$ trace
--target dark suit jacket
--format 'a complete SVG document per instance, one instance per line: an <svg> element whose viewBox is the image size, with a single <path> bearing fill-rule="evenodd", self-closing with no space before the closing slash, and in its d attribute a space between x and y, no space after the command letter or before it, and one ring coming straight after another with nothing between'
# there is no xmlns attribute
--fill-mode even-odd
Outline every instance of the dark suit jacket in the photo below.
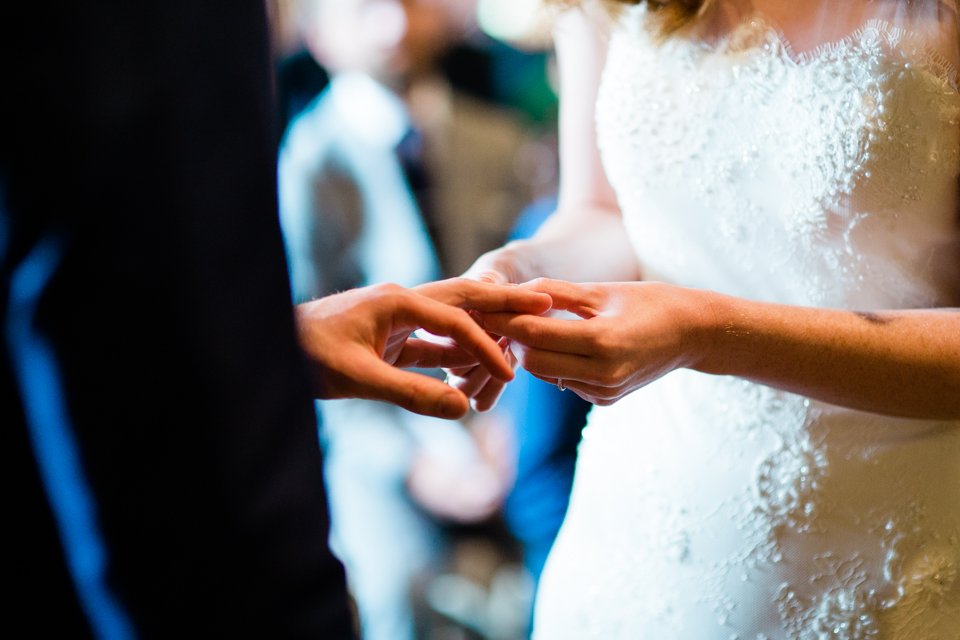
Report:
<svg viewBox="0 0 960 640"><path fill-rule="evenodd" d="M59 637L144 635L159 636L340 638L351 635L343 570L327 549L328 522L314 415L294 330L275 201L275 122L270 89L267 31L261 1L166 0L159 2L24 3L18 20L3 18L4 41L29 45L5 59L0 171L0 313L5 337L0 354L0 422L12 440L6 463L18 462L11 487L20 498L8 521L16 538L8 548L4 583L16 593L6 624L25 622L35 637L57 628Z"/></svg>

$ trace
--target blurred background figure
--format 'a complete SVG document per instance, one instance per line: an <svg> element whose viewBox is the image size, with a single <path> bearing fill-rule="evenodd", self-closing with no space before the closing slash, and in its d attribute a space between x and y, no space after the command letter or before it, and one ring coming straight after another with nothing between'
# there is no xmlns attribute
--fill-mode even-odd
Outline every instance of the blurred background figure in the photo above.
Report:
<svg viewBox="0 0 960 640"><path fill-rule="evenodd" d="M474 98L494 91L487 80L472 79L473 97L458 89L449 79L466 75L489 76L491 63L481 63L483 53L462 46L465 21L462 3L451 0L303 0L297 4L304 44L323 69L334 77L328 89L289 126L281 152L280 177L284 211L326 222L322 236L329 236L331 215L314 216L312 212L334 206L289 176L313 174L312 187L332 185L340 200L354 199L337 207L339 228L346 236L325 243L362 256L352 262L383 265L391 260L404 264L403 269L424 271L409 259L428 239L442 275L460 274L473 257L504 239L520 211L531 200L530 167L522 164L528 136L516 114ZM334 261L338 271L349 267L340 261L340 256L315 249L291 253L305 262L292 264L297 291L310 292L340 288L338 280L307 286L310 272L332 274L330 269L315 267L314 260ZM425 237L391 236L402 224L403 210L428 232ZM408 272L364 273L368 282L398 278ZM393 222L385 227L375 215L388 215ZM347 210L364 213L363 226ZM301 220L291 228L305 228ZM354 184L344 193L344 182Z"/></svg>
<svg viewBox="0 0 960 640"><path fill-rule="evenodd" d="M545 169L555 171L549 147L533 142L521 113L478 99L493 96L495 59L463 44L474 14L474 5L443 0L303 0L274 7L274 17L295 17L300 31L284 31L277 81L281 97L281 119L290 118L279 153L280 211L296 302L357 286L389 281L409 286L462 272L481 253L502 244L519 213L539 192ZM417 416L375 401L347 400L319 404L333 527L331 544L345 564L364 636L369 640L433 637L430 618L418 603L460 622L463 632L482 637L516 638L523 633L531 589L518 568L502 570L511 553L508 536L498 528L498 511L512 482L515 454L503 421L487 419L459 425ZM324 83L323 92L307 103L304 97ZM511 597L490 597L492 584ZM458 87L449 79L456 76L471 78ZM330 78L309 71L313 64Z"/></svg>
<svg viewBox="0 0 960 640"><path fill-rule="evenodd" d="M298 0L267 0L266 4L272 32L272 51L275 67L275 82L278 132L282 134L293 119L309 105L329 83L329 74L318 62L305 44L298 16Z"/></svg>

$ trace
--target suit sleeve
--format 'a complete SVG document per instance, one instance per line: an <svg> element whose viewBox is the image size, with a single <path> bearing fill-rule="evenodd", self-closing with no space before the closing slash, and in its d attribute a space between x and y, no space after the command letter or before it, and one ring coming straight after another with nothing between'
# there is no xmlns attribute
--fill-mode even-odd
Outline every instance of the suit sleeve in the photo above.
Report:
<svg viewBox="0 0 960 640"><path fill-rule="evenodd" d="M8 349L4 393L14 395L23 409L11 414L36 464L46 522L62 548L61 573L71 576L74 600L94 636L126 637L116 629L148 637L207 636L347 638L352 634L342 567L327 548L328 517L313 407L295 334L276 206L276 144L263 2L170 1L159 3L84 3L56 8L25 5L27 40L39 45L6 77L19 99L4 122L4 199L3 310ZM64 603L43 607L47 617L72 609Z"/></svg>

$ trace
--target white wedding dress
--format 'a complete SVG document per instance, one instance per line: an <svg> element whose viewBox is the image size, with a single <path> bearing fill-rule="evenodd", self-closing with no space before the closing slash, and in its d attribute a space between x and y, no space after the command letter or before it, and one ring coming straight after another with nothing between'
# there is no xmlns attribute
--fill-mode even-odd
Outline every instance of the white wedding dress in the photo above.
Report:
<svg viewBox="0 0 960 640"><path fill-rule="evenodd" d="M870 310L960 306L960 99L956 72L960 34L953 0L796 1L820 13L821 43L796 35L754 8L720 38L671 39L659 46L648 37L644 7L630 8L612 31L597 106L598 144L645 278L787 304L859 310L864 322L884 322ZM768 640L960 640L960 423L896 418L845 409L738 379L679 370L607 407L594 409L583 435L570 509L541 580L533 634L539 639Z"/></svg>

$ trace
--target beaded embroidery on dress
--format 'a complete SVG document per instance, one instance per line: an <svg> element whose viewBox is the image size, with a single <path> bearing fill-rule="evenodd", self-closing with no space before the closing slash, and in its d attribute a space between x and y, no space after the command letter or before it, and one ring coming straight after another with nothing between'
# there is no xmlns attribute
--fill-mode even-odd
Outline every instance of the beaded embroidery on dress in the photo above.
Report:
<svg viewBox="0 0 960 640"><path fill-rule="evenodd" d="M960 423L895 418L844 409L742 380L680 370L610 406L594 409L582 441L571 505L540 585L535 626L536 638L744 640L960 640ZM628 11L611 37L597 108L598 139L607 171L646 278L788 304L864 310L960 306L960 103L956 69L943 47L918 31L882 19L864 20L846 37L798 55L773 23L758 17L746 19L718 44L676 39L657 45L648 36L643 6ZM958 34L954 4L933 2L936 15ZM918 16L915 2L876 2L905 7L904 15Z"/></svg>

